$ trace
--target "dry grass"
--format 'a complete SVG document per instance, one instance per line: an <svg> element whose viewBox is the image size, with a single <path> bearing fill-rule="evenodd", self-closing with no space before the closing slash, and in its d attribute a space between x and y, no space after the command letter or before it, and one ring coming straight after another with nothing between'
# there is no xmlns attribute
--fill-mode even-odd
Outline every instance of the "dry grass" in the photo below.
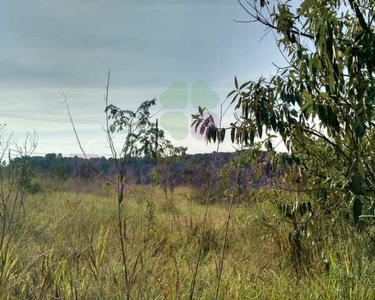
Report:
<svg viewBox="0 0 375 300"><path fill-rule="evenodd" d="M11 247L11 251L7 252L6 264L0 265L0 299L125 299L125 289L116 219L117 208L115 196L106 189L93 191L76 192L50 191L30 196L26 208L27 214L26 219L17 232L17 237ZM348 244L343 242L334 252L325 251L331 264L327 271L322 259L302 275L297 276L290 262L286 225L277 223L275 210L271 200L264 199L248 205L236 206L231 224L221 288L221 299L373 299L374 264L363 260L359 271L359 264L352 262L358 259ZM153 187L134 187L126 193L127 245L131 294L133 299L187 299L195 261L205 207L191 200L190 189L178 188L170 199L165 200L162 191ZM197 280L195 299L212 299L216 288L221 242L227 213L225 206L215 205L209 208L208 225L205 229L203 257Z"/></svg>

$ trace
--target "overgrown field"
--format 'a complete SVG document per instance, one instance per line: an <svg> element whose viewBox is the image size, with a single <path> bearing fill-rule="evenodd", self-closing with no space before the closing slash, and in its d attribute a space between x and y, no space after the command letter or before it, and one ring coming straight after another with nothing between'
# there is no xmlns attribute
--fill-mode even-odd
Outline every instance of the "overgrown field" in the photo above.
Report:
<svg viewBox="0 0 375 300"><path fill-rule="evenodd" d="M1 254L4 264L0 266L0 299L125 299L126 292L118 227L116 196L107 186L99 190L76 192L52 189L28 197L25 209L25 217L15 230L15 236L9 245L9 252L5 242ZM247 203L235 205L231 220L220 288L220 299L374 299L375 264L366 258L360 234L347 233L339 228L318 228L321 235L317 237L313 230L307 233L302 244L303 264L297 267L293 257L294 250L288 236L293 230L289 223L279 220L275 200L287 202L294 194L265 190L261 190L252 195ZM166 200L162 190L155 187L134 187L125 192L126 200L125 208L127 221L126 249L128 257L128 274L131 299L188 299L196 262L200 238L203 238L200 264L197 277L194 299L212 299L216 293L224 230L228 212L225 203L209 205L207 224L203 227L206 206L199 204L199 194L187 188L179 188Z"/></svg>

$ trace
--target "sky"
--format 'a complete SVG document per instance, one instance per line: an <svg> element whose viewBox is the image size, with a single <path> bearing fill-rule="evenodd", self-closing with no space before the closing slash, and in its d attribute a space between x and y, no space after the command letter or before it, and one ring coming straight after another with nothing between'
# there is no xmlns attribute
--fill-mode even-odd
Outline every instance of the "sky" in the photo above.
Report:
<svg viewBox="0 0 375 300"><path fill-rule="evenodd" d="M0 123L6 123L6 134L13 134L15 139L22 141L27 131L35 131L39 137L35 156L53 152L69 156L80 154L64 101L66 97L84 149L90 156L109 156L103 124L105 120L103 95L105 91L108 70L111 71L109 102L125 109L134 109L143 101L156 98L159 102L153 110L168 138L176 145L188 147L188 153L212 152L217 146L208 144L190 130L191 114L196 112L198 105L209 107L213 113L220 114L220 104L234 87L234 75L240 82L255 80L261 76L269 76L276 70L272 63L280 65L284 63L271 34L263 38L266 29L258 23L238 23L233 20L248 20L249 17L236 0L133 0L23 0L3 1L0 13L0 36L2 43L0 50ZM221 147L220 151L230 151L235 148L227 141ZM233 110L229 109L223 120L228 123L233 119ZM121 136L116 136L116 144L121 145Z"/></svg>

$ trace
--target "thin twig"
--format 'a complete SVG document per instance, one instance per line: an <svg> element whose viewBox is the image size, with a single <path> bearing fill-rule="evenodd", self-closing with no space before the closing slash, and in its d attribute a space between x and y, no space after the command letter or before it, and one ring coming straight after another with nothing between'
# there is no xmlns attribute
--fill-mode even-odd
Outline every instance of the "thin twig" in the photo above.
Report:
<svg viewBox="0 0 375 300"><path fill-rule="evenodd" d="M78 133L76 129L74 120L71 114L70 109L65 93L62 93L67 110L71 123L77 142L82 154L89 164L90 167L91 165L89 159L83 147L79 137ZM92 168L93 171L104 178L106 180L111 183L115 184L117 183L105 175L101 172L98 171L94 168Z"/></svg>
<svg viewBox="0 0 375 300"><path fill-rule="evenodd" d="M204 231L207 225L209 204L212 186L214 177L216 170L216 163L220 147L220 143L219 141L216 148L216 152L214 158L212 172L210 177L210 181L207 196L205 203L205 210L204 217L200 239L199 248L197 254L194 272L190 290L190 300L192 300L194 295L195 290L196 280L201 260L202 254L204 247ZM222 120L224 115L227 111L230 105L226 109L223 113L223 106L228 99L227 97L222 103L220 107L220 114L219 127L223 126L222 125Z"/></svg>
<svg viewBox="0 0 375 300"><path fill-rule="evenodd" d="M223 241L222 249L219 266L219 271L218 280L215 297L214 299L217 300L219 299L220 288L223 268L225 256L228 240L229 227L232 214L234 203L235 190L236 190L239 177L240 168L241 162L241 154L239 157L236 174L235 180L232 186L231 196L228 211L224 236Z"/></svg>

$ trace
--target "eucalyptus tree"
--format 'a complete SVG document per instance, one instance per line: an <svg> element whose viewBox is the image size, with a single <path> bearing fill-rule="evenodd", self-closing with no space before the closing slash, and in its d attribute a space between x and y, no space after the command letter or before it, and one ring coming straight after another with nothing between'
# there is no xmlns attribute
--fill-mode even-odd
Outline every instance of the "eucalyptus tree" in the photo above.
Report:
<svg viewBox="0 0 375 300"><path fill-rule="evenodd" d="M285 66L277 66L274 75L269 78L262 77L258 80L241 83L235 78L235 89L228 95L238 114L228 128L221 128L214 123L213 118L205 116L203 107L193 116L195 128L205 135L208 141L221 142L230 134L231 141L252 145L259 139L265 142L268 148L272 148L272 141L277 133L289 153L303 167L308 176L307 188L317 191L318 204L325 205L330 201L352 209L354 224L370 222L374 219L375 173L374 165L375 153L374 113L375 109L375 82L374 78L375 66L375 34L374 30L375 10L375 2L368 0L348 0L344 1L330 0L305 0L298 3L287 1L278 1L273 3L264 0L256 1L238 2L249 15L249 19L240 22L260 22L265 26L269 33L274 35L278 47L285 59Z"/></svg>

